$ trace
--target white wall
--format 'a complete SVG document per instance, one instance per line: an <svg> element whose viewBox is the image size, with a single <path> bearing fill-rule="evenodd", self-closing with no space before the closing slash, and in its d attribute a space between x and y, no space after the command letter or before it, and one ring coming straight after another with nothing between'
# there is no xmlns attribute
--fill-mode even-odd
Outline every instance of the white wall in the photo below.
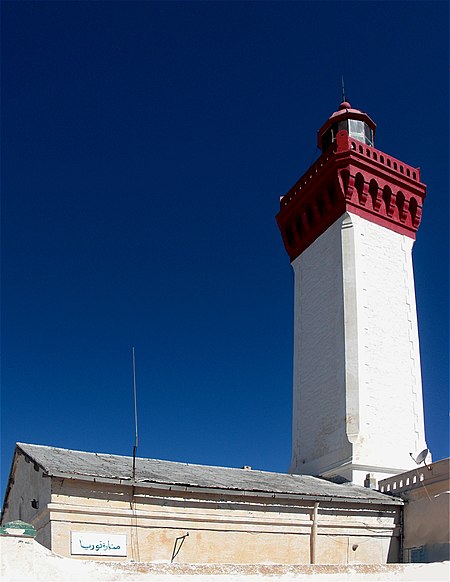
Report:
<svg viewBox="0 0 450 582"><path fill-rule="evenodd" d="M343 291L341 239L341 220L338 220L292 263L294 272L294 372L293 411L293 448L290 472L318 475L326 465L351 456L351 448L346 433L345 362Z"/></svg>
<svg viewBox="0 0 450 582"><path fill-rule="evenodd" d="M409 452L416 453L425 448L419 345L411 251L413 244L412 239L346 212L292 263L295 275L293 453L290 472L334 477L339 475L363 485L365 473L372 472L378 480L413 467Z"/></svg>
<svg viewBox="0 0 450 582"><path fill-rule="evenodd" d="M355 450L355 462L389 469L394 469L393 473L404 471L415 466L409 453L417 453L425 448L420 357L412 258L413 239L352 215L355 234L355 257L357 277L357 301L359 348L360 415L362 428Z"/></svg>

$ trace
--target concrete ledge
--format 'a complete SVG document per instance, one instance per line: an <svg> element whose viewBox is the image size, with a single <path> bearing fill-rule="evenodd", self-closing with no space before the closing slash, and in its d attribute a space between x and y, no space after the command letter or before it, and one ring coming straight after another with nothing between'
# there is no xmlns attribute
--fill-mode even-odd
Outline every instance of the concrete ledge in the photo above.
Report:
<svg viewBox="0 0 450 582"><path fill-rule="evenodd" d="M0 536L1 578L10 582L47 582L64 580L66 582L110 582L121 581L126 577L126 581L159 582L170 577L174 582L253 582L267 581L298 582L312 580L319 582L388 582L392 581L405 582L447 582L449 573L449 562L427 564L349 565L294 565L290 566L278 565L239 565L225 564L221 565L205 564L158 564L123 562L103 562L74 559L58 556L28 537L8 536Z"/></svg>

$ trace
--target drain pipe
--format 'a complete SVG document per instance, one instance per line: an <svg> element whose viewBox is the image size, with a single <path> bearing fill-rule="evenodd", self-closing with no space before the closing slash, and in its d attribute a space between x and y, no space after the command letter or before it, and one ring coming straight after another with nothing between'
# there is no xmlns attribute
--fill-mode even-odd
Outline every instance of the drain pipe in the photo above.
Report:
<svg viewBox="0 0 450 582"><path fill-rule="evenodd" d="M406 562L405 558L404 545L404 506L400 506L399 511L399 559L400 563L402 563Z"/></svg>
<svg viewBox="0 0 450 582"><path fill-rule="evenodd" d="M310 541L310 564L316 564L316 554L317 542L318 512L319 502L315 502L313 508L312 521Z"/></svg>

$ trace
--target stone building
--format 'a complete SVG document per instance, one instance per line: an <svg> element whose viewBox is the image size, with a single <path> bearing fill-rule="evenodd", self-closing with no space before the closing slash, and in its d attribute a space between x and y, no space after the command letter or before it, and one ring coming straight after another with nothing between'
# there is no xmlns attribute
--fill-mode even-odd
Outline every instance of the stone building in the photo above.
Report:
<svg viewBox="0 0 450 582"><path fill-rule="evenodd" d="M242 564L312 564L384 563L398 561L401 500L357 485L331 483L315 477L274 473L242 469L193 465L148 459L137 459L135 482L132 478L132 459L127 457L81 452L36 445L17 444L3 510L2 523L20 519L33 524L37 531L37 541L59 555L96 560L133 560L147 562Z"/></svg>
<svg viewBox="0 0 450 582"><path fill-rule="evenodd" d="M380 481L379 486L380 491L397 496L405 501L402 534L402 557L404 562L411 562L424 563L450 560L450 459L447 458L425 466L421 466L411 471Z"/></svg>

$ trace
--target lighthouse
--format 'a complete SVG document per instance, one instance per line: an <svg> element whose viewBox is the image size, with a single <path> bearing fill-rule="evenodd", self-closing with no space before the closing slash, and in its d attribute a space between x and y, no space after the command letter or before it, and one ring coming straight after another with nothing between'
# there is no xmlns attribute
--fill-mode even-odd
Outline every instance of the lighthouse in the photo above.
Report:
<svg viewBox="0 0 450 582"><path fill-rule="evenodd" d="M320 476L338 482L349 481L363 485L369 474L372 482L414 468L412 456L426 448L423 411L420 357L412 258L412 250L421 218L426 189L420 178L420 170L377 149L374 144L376 125L370 117L344 100L318 131L318 146L322 152L319 158L281 199L277 221L294 273L293 437L290 473Z"/></svg>

